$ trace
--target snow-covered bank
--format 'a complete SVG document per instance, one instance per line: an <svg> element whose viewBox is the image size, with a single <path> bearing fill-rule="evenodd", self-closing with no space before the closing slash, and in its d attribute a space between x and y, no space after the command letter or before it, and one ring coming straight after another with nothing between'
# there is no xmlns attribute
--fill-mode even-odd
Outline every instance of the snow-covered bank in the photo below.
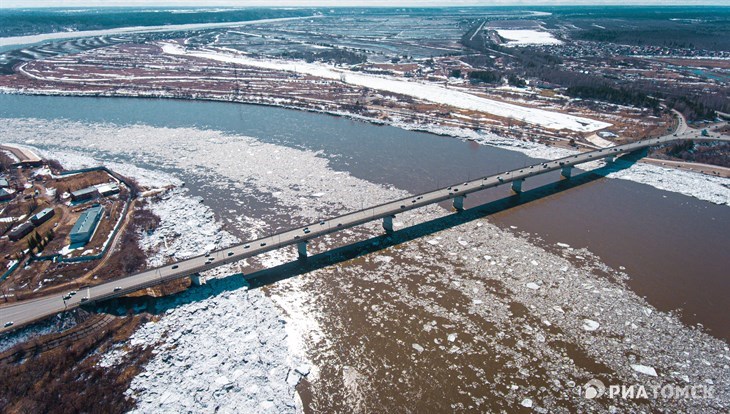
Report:
<svg viewBox="0 0 730 414"><path fill-rule="evenodd" d="M520 120L556 130L565 129L582 132L590 132L612 126L608 123L571 115L507 103L480 97L467 93L451 89L432 83L425 83L390 77L364 74L341 70L327 65L297 61L256 59L243 55L210 50L188 51L178 44L165 43L161 45L164 52L172 55L196 57L218 61L236 63L261 68L307 74L327 79L339 80L349 84L410 96L431 102L448 105L458 108L480 111L502 117Z"/></svg>
<svg viewBox="0 0 730 414"><path fill-rule="evenodd" d="M7 37L0 38L0 47L11 46L18 46L34 44L50 40L61 40L88 37L135 33L153 33L208 29L243 26L247 25L289 21L293 20L314 18L319 16L307 16L303 17L295 17L232 22L187 24L152 26L145 26L123 27L111 29L47 33L35 35Z"/></svg>
<svg viewBox="0 0 730 414"><path fill-rule="evenodd" d="M510 41L506 42L506 46L544 45L558 45L564 43L556 38L550 33L545 31L522 29L496 29L497 33L502 37Z"/></svg>

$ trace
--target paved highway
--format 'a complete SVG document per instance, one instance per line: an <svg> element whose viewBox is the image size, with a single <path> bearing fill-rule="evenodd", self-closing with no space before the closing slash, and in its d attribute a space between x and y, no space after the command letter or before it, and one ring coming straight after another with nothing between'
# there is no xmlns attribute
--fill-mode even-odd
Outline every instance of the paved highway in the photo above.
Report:
<svg viewBox="0 0 730 414"><path fill-rule="evenodd" d="M477 179L429 192L397 200L358 211L327 219L305 226L212 252L164 266L135 274L88 288L84 288L65 301L60 293L7 306L0 307L0 332L34 322L67 309L78 307L84 301L89 303L123 295L168 281L188 276L220 266L345 229L421 207L466 195L478 191L525 179L537 175L608 157L614 157L663 143L683 139L716 140L730 141L727 137L712 131L708 137L701 137L699 131L688 130L681 124L676 134L598 150L554 160ZM5 327L6 323L11 321L14 325Z"/></svg>

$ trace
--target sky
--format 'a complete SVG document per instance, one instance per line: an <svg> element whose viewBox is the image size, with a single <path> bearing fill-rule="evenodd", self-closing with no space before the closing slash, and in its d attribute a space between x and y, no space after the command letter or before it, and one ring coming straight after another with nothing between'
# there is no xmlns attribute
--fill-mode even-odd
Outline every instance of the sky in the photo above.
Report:
<svg viewBox="0 0 730 414"><path fill-rule="evenodd" d="M188 7L215 7L219 6L242 7L287 7L298 6L305 7L309 6L324 7L347 6L391 6L395 7L412 6L489 6L512 5L530 6L537 5L547 6L556 5L702 5L730 5L730 0L580 0L463 0L267 0L215 0L211 1L191 0L25 0L0 0L0 8L57 7L99 7L103 6Z"/></svg>

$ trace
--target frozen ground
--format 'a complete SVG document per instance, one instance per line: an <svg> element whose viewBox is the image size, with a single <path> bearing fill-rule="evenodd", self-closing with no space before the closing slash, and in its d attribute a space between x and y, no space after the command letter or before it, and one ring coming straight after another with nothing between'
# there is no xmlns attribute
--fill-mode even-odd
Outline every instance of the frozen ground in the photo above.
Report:
<svg viewBox="0 0 730 414"><path fill-rule="evenodd" d="M226 27L236 27L255 24L286 21L300 19L310 19L319 16L308 16L306 17L298 17L274 19L266 19L236 22L210 23L151 26L122 27L113 29L70 32L57 32L26 36L4 37L0 37L0 47L27 45L39 43L50 40L57 40L87 37L102 36L119 34L138 33L167 32L195 30L208 29Z"/></svg>
<svg viewBox="0 0 730 414"><path fill-rule="evenodd" d="M59 315L46 321L0 336L0 353L6 351L14 346L28 341L33 338L48 334L60 332L71 328L75 326L77 322L75 317L69 313L65 315Z"/></svg>
<svg viewBox="0 0 730 414"><path fill-rule="evenodd" d="M312 409L320 411L395 411L409 406L415 411L509 411L528 406L538 412L674 410L704 412L727 412L730 393L730 354L726 344L694 328L685 327L676 316L655 310L625 286L626 275L602 265L590 252L560 245L550 251L478 218L370 253L267 286L264 291L285 314L285 324L267 317L254 334L250 322L260 315L273 315L268 298L241 288L224 293L227 282L235 285L237 277L190 292L192 303L182 295L157 324L148 325L136 334L134 341L162 344L146 372L134 379L130 392L140 401L140 413L160 410L185 411L190 403L203 411L236 411L237 405L255 411L294 411L292 384L306 371L312 390ZM242 203L219 214L233 225L250 234L272 231L277 224L298 223L404 195L402 190L380 186L331 169L321 154L263 143L251 138L211 131L77 123L62 121L9 120L0 132L51 150L56 149L125 162L204 177L207 185ZM590 400L579 397L579 387L594 377L610 384L662 385L671 383L714 386L714 397L706 400ZM309 246L314 252L381 233L376 222L334 237L322 237ZM397 216L396 230L442 216L445 212L434 206ZM253 261L260 265L275 266L293 260L294 252L287 249ZM289 354L278 354L271 344L288 345ZM250 357L237 343L256 348ZM387 242L378 238L367 243L371 246ZM275 360L260 356L269 351ZM260 203L250 207L244 200Z"/></svg>
<svg viewBox="0 0 730 414"><path fill-rule="evenodd" d="M560 40L555 38L551 33L545 31L531 30L507 29L497 29L498 34L502 37L509 40L505 46L543 45L554 45L563 44Z"/></svg>
<svg viewBox="0 0 730 414"><path fill-rule="evenodd" d="M299 61L273 60L255 59L244 55L227 53L211 50L188 51L176 44L166 43L162 45L164 52L169 54L190 56L275 70L302 73L327 79L332 79L359 86L410 96L428 101L460 108L474 110L502 117L516 119L554 129L568 129L581 132L590 132L611 126L611 124L586 118L512 104L480 97L467 93L443 87L433 83L424 83L389 77L364 74L340 70L330 66Z"/></svg>

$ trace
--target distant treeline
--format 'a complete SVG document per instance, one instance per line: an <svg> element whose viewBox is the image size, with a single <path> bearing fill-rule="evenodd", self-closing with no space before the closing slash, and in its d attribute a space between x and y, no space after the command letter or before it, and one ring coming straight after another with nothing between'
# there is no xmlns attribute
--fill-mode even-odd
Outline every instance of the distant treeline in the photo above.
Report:
<svg viewBox="0 0 730 414"><path fill-rule="evenodd" d="M641 92L628 90L621 88L617 88L605 85L597 86L573 86L567 88L566 93L568 96L586 99L596 99L616 104L629 105L654 109L659 108L660 104L659 100Z"/></svg>
<svg viewBox="0 0 730 414"><path fill-rule="evenodd" d="M676 48L701 49L721 51L730 49L730 36L726 36L730 28L730 21L717 21L715 22L705 22L697 27L677 22L647 22L647 27L640 28L630 27L623 27L619 30L591 29L572 32L571 37L577 40L583 40L601 42L607 42L640 46L654 46Z"/></svg>
<svg viewBox="0 0 730 414"><path fill-rule="evenodd" d="M473 71L468 74L469 79L473 82L490 83L499 83L502 79L506 77L508 84L514 86L518 87L522 87L526 86L526 82L513 73L504 73L497 71Z"/></svg>
<svg viewBox="0 0 730 414"><path fill-rule="evenodd" d="M346 64L353 65L367 62L367 58L365 55L342 49L335 48L314 52L309 51L301 52L283 52L281 57L304 60L309 63L320 61L341 64Z"/></svg>
<svg viewBox="0 0 730 414"><path fill-rule="evenodd" d="M730 153L730 144L725 142L704 142L684 141L670 145L666 150L666 154L672 157L682 159L687 161L717 165L726 167L730 167L730 157L726 154Z"/></svg>
<svg viewBox="0 0 730 414"><path fill-rule="evenodd" d="M531 47L510 48L494 44L481 33L473 34L480 24L476 24L462 37L461 43L483 54L463 57L464 62L481 69L470 73L469 78L477 82L493 83L504 77L514 81L533 78L565 88L568 96L652 109L657 113L660 109L660 102L664 101L667 106L678 110L690 120L712 119L716 116L715 111L730 112L730 98L720 93L700 93L696 90L680 87L667 88L647 80L626 81L614 76L573 71L563 67L561 58ZM505 71L492 70L497 57L513 68Z"/></svg>

